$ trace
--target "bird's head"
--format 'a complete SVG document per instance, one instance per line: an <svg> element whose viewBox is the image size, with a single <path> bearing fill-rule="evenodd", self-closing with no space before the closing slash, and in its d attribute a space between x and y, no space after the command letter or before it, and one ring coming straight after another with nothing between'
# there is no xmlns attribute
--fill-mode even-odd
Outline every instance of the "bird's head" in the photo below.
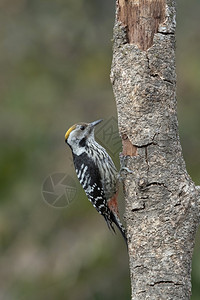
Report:
<svg viewBox="0 0 200 300"><path fill-rule="evenodd" d="M94 130L95 126L101 122L103 120L102 119L89 123L80 123L76 124L69 128L65 135L65 142L71 147L73 151L76 149L85 147L85 145L89 142L94 140Z"/></svg>

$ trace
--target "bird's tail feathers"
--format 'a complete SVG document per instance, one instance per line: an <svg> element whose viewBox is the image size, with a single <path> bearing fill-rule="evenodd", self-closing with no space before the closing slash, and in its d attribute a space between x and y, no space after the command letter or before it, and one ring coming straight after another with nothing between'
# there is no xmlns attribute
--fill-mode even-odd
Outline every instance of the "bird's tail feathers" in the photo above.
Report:
<svg viewBox="0 0 200 300"><path fill-rule="evenodd" d="M107 218L107 217L104 216L105 219L108 227L110 231L111 230L115 235L116 233L114 226L113 228L112 220Z"/></svg>
<svg viewBox="0 0 200 300"><path fill-rule="evenodd" d="M113 231L116 234L115 228L114 228L112 223L115 223L116 227L117 226L121 233L125 241L127 246L128 246L127 243L126 231L120 220L117 215L112 212L111 213L111 218L109 219L105 218L107 224L109 229Z"/></svg>

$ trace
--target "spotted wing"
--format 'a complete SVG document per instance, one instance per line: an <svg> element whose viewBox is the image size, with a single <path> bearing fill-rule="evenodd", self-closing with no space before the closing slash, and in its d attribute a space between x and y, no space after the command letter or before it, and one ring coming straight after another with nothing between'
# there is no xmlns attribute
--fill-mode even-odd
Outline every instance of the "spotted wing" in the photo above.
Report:
<svg viewBox="0 0 200 300"><path fill-rule="evenodd" d="M111 228L115 232L114 228L112 225L112 213L109 208L107 203L102 185L101 180L101 178L98 167L95 164L92 159L87 156L88 155L84 153L78 156L74 155L74 163L77 176L82 186L85 191L88 198L95 208L105 219L109 228Z"/></svg>

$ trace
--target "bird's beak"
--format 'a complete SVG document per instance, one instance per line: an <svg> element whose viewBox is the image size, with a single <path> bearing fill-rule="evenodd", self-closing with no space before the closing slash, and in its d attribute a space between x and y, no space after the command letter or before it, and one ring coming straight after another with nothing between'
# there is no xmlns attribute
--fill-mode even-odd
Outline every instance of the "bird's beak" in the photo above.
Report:
<svg viewBox="0 0 200 300"><path fill-rule="evenodd" d="M89 123L89 126L93 128L95 126L104 120L102 119Z"/></svg>

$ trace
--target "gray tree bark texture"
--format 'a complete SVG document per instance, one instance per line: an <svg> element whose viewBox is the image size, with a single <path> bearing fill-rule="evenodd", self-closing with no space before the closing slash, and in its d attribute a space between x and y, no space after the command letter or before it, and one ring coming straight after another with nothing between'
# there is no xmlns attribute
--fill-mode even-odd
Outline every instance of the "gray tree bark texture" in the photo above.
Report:
<svg viewBox="0 0 200 300"><path fill-rule="evenodd" d="M111 80L116 101L118 114L119 131L122 139L123 149L121 156L121 165L124 169L125 216L127 228L132 294L132 299L147 299L154 300L169 299L173 300L190 299L191 291L191 264L194 245L195 235L199 222L200 195L199 188L195 186L187 172L182 153L178 130L176 92L175 51L175 30L176 24L175 17L176 13L174 0L116 0L116 18L114 29L113 59L111 70Z"/></svg>

